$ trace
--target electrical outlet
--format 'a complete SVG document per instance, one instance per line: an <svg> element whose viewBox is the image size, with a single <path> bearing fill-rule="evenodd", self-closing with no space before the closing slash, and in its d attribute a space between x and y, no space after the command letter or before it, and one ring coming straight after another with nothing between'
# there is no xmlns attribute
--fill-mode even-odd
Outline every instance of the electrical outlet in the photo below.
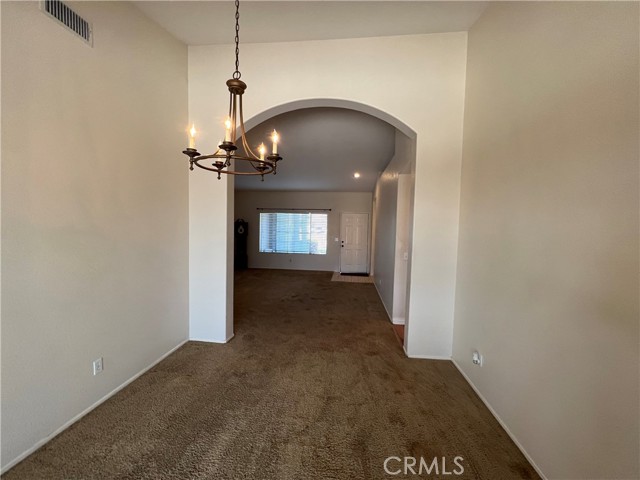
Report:
<svg viewBox="0 0 640 480"><path fill-rule="evenodd" d="M93 361L93 374L94 376L102 372L103 370L103 358L101 357Z"/></svg>
<svg viewBox="0 0 640 480"><path fill-rule="evenodd" d="M475 351L474 351L472 355L472 363L481 367L483 366L483 357L479 352Z"/></svg>

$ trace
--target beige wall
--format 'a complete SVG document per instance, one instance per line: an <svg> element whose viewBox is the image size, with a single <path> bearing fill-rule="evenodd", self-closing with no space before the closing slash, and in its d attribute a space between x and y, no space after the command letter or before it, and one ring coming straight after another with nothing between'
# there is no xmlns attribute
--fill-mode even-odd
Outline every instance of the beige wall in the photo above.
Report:
<svg viewBox="0 0 640 480"><path fill-rule="evenodd" d="M372 194L365 192L304 192L288 191L284 192L260 191L236 191L235 200L235 219L241 218L249 223L248 250L249 268L256 268L293 269L298 270L339 271L340 261L340 242L336 240L340 235L340 213L367 213L371 219ZM259 212L256 208L288 208L331 209L328 213L328 224L327 255L279 254L259 253Z"/></svg>
<svg viewBox="0 0 640 480"><path fill-rule="evenodd" d="M411 288L421 293L411 296L410 320L411 326L407 346L410 355L443 358L451 357L459 208L459 189L462 148L462 130L467 36L466 32L359 39L259 44L245 44L242 48L242 78L249 84L244 101L246 119L291 102L319 100L317 106L328 106L328 100L355 102L384 113L416 133L415 219L413 233L414 252L411 266ZM192 288L190 306L191 324L207 329L212 340L225 341L222 325L229 325L230 308L225 308L232 296L232 286L220 266L226 264L232 268L224 248L232 227L219 213L229 207L227 195L231 185L203 171L190 174L190 265L190 284L212 287L195 293ZM224 84L229 77L233 47L228 45L189 47L189 112L191 121L202 126L202 148L209 152L219 138L228 98ZM411 94L397 94L407 85L412 85Z"/></svg>
<svg viewBox="0 0 640 480"><path fill-rule="evenodd" d="M638 478L639 446L638 230L639 199L638 192L638 71L638 3L509 2L490 6L469 33L459 257L453 358L548 479ZM484 356L484 367L473 367L470 354L477 348Z"/></svg>
<svg viewBox="0 0 640 480"><path fill-rule="evenodd" d="M387 168L377 180L374 192L374 240L374 250L373 254L374 268L374 279L376 288L391 321L393 312L393 287L396 245L396 227L398 184L397 172L391 171Z"/></svg>
<svg viewBox="0 0 640 480"><path fill-rule="evenodd" d="M188 337L188 170L180 158L187 118L187 48L144 17L136 8L125 2L72 3L73 8L93 23L95 39L92 49L40 11L37 2L1 2L2 20L2 406L2 463L5 467ZM92 360L104 357L104 372L92 377Z"/></svg>
<svg viewBox="0 0 640 480"><path fill-rule="evenodd" d="M374 191L373 270L375 285L389 317L392 322L404 324L408 285L407 261L403 259L403 253L411 251L411 227L413 222L412 199L414 177L412 173L415 167L415 141L396 130L394 155L389 164L378 178ZM400 182L401 176L405 178Z"/></svg>
<svg viewBox="0 0 640 480"><path fill-rule="evenodd" d="M394 282L394 287L392 321L396 324L405 324L405 319L408 299L407 295L408 291L408 265L412 249L411 238L411 225L413 222L413 212L414 176L410 173L403 173L398 176L398 193L396 211L396 228L395 251Z"/></svg>

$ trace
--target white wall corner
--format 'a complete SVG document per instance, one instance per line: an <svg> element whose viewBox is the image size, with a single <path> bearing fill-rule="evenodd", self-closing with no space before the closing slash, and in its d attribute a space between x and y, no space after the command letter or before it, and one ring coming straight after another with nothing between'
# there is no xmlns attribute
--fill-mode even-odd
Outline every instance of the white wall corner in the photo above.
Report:
<svg viewBox="0 0 640 480"><path fill-rule="evenodd" d="M482 394L472 381L466 374L459 364L452 357L451 361L487 408L505 431L518 448L540 476L543 480L547 480L547 478L540 468L524 448L515 435L511 431L505 422L500 417L491 405Z"/></svg>

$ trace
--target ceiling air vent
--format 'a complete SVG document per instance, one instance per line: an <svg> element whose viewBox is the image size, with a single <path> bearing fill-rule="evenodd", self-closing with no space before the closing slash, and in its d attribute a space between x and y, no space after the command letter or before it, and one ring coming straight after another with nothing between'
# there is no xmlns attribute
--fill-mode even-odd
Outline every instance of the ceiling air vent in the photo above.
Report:
<svg viewBox="0 0 640 480"><path fill-rule="evenodd" d="M64 3L59 0L41 0L41 9L47 14L58 21L64 26L75 34L82 38L84 42L91 46L93 45L92 30L92 25L87 21L81 17Z"/></svg>

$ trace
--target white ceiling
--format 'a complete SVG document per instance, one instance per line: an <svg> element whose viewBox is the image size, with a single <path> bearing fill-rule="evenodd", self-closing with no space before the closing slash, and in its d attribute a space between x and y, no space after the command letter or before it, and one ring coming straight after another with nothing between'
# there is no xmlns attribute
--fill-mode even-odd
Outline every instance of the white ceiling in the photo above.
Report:
<svg viewBox="0 0 640 480"><path fill-rule="evenodd" d="M395 148L395 127L375 117L353 110L333 108L312 108L290 112L276 116L256 126L247 133L248 144L253 147L263 142L270 150L269 135L274 128L281 134L279 152L284 159L278 165L277 175L267 175L263 183L258 176L235 176L235 188L243 190L300 190L323 191L373 191L377 177L384 169L394 154ZM358 180L352 176L356 170L362 175Z"/></svg>
<svg viewBox="0 0 640 480"><path fill-rule="evenodd" d="M487 3L480 1L240 1L240 43L256 43L354 38L463 31L468 30L485 9ZM133 1L135 5L149 17L177 38L189 45L224 44L234 43L234 1Z"/></svg>

